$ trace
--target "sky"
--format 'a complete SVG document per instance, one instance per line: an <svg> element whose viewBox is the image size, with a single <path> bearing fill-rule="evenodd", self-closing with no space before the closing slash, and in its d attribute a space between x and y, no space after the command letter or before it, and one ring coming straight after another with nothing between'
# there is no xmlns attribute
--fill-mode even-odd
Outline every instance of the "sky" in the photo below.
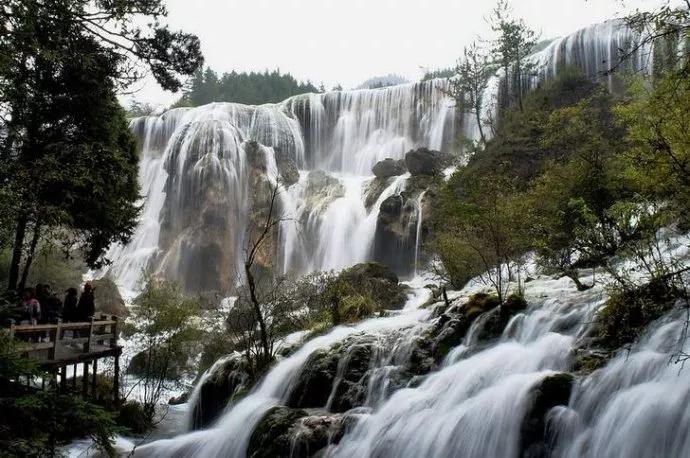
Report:
<svg viewBox="0 0 690 458"><path fill-rule="evenodd" d="M339 83L345 88L355 87L371 77L393 73L411 80L418 80L425 70L448 67L454 64L463 47L478 37L489 37L491 32L486 20L495 4L492 0L173 0L167 0L170 27L196 34L200 38L206 63L219 73L230 71L260 71L277 68L290 73L300 80L309 80L317 84L323 82L328 89ZM545 39L566 35L588 25L615 17L633 8L651 6L655 0L626 0L624 5L620 0L512 0L514 15L521 17ZM150 77L132 88L135 92L131 97L141 101L168 106L180 95L162 91Z"/></svg>

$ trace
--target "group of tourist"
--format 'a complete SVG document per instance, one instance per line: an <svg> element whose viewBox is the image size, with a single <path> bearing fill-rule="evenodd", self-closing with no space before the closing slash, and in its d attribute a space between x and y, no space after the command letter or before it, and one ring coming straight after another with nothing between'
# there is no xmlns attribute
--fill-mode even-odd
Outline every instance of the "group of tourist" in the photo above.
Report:
<svg viewBox="0 0 690 458"><path fill-rule="evenodd" d="M94 289L88 281L83 287L83 291L80 296L76 288L70 288L65 291L65 298L62 302L51 289L50 285L40 284L33 288L25 288L22 295L21 310L21 322L29 324L40 324L55 323L60 319L66 322L73 322L88 321L95 314L95 302Z"/></svg>

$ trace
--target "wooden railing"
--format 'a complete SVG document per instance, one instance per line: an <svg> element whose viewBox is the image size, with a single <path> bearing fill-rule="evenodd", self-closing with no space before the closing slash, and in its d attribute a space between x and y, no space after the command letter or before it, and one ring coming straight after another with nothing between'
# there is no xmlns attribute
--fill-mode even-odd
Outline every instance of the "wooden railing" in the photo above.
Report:
<svg viewBox="0 0 690 458"><path fill-rule="evenodd" d="M62 350L68 349L72 356L80 353L86 355L92 353L101 353L110 350L116 350L119 331L119 321L118 316L102 315L97 320L94 316L89 322L63 322L59 320L56 324L23 325L11 325L9 330L11 337L21 342L20 349L29 356L44 360L68 359ZM67 331L71 331L68 336Z"/></svg>

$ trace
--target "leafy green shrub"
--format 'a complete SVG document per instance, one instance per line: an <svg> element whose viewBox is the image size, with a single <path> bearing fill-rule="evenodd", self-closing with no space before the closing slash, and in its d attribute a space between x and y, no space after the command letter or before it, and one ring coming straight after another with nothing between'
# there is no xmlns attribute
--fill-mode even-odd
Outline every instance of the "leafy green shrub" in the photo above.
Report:
<svg viewBox="0 0 690 458"><path fill-rule="evenodd" d="M150 430L152 425L141 403L134 401L128 401L121 406L116 420L117 424L134 434L143 434Z"/></svg>
<svg viewBox="0 0 690 458"><path fill-rule="evenodd" d="M377 309L376 305L370 296L364 295L356 294L344 297L340 303L340 316L342 321L350 323L355 322L372 315Z"/></svg>
<svg viewBox="0 0 690 458"><path fill-rule="evenodd" d="M615 349L632 342L639 336L645 326L659 317L672 306L677 296L672 288L667 287L662 281L657 280L637 288L614 291L602 309L597 313L596 322L596 337L600 344L607 348Z"/></svg>

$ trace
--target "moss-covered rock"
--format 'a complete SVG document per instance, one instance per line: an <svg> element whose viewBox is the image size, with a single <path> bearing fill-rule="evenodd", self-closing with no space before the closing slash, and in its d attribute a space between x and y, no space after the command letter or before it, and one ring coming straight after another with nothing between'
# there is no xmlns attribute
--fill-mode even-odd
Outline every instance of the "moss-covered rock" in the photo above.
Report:
<svg viewBox="0 0 690 458"><path fill-rule="evenodd" d="M573 386L574 378L570 373L558 373L546 377L534 386L530 393L530 404L528 408L521 427L521 452L522 457L537 458L547 456L547 447L545 441L547 424L546 417L549 411L554 407L568 404Z"/></svg>
<svg viewBox="0 0 690 458"><path fill-rule="evenodd" d="M610 358L610 353L601 350L582 348L573 350L572 355L572 370L582 375L587 375L604 366Z"/></svg>
<svg viewBox="0 0 690 458"><path fill-rule="evenodd" d="M377 311L383 310L398 309L402 308L407 300L407 292L408 288L399 284L397 275L389 268L382 264L374 262L366 262L354 266L341 272L339 280L345 283L353 295L358 295L371 298L375 305Z"/></svg>
<svg viewBox="0 0 690 458"><path fill-rule="evenodd" d="M349 346L341 357L340 362L342 366L342 375L335 390L331 407L332 412L344 412L355 407L363 405L366 398L366 391L368 379L368 372L373 353L373 345L366 340Z"/></svg>
<svg viewBox="0 0 690 458"><path fill-rule="evenodd" d="M283 457L287 458L291 457L293 430L296 424L299 419L308 416L307 411L285 407L275 407L267 412L255 428L250 438L247 452L247 456L251 458L279 458Z"/></svg>
<svg viewBox="0 0 690 458"><path fill-rule="evenodd" d="M336 347L327 349L319 349L312 353L307 360L289 397L287 405L296 408L315 408L324 407L327 402L335 379L341 348L337 345Z"/></svg>
<svg viewBox="0 0 690 458"><path fill-rule="evenodd" d="M440 360L453 348L461 344L472 324L479 316L497 307L500 303L497 297L483 293L477 293L469 298L468 301L460 306L457 305L449 307L443 304L438 309L439 316L433 329L433 353L437 361Z"/></svg>
<svg viewBox="0 0 690 458"><path fill-rule="evenodd" d="M215 421L230 402L239 398L249 390L253 380L250 375L245 358L238 355L232 355L221 360L210 369L211 373L201 383L195 404L191 407L192 429L202 429L209 426Z"/></svg>
<svg viewBox="0 0 690 458"><path fill-rule="evenodd" d="M678 292L666 285L663 281L657 280L637 288L615 292L608 300L602 309L597 313L594 334L594 339L596 344L610 350L616 349L635 340L649 323L658 318L666 311L672 308L678 296Z"/></svg>
<svg viewBox="0 0 690 458"><path fill-rule="evenodd" d="M413 176L420 175L434 175L439 173L452 163L452 158L447 154L425 148L419 148L419 149L408 152L405 157L405 163L408 170Z"/></svg>
<svg viewBox="0 0 690 458"><path fill-rule="evenodd" d="M346 431L354 425L355 421L354 417L345 415L330 415L320 416L316 415L299 419L293 433L292 453L291 457L302 457L323 456L320 452L326 448L329 444L335 444L339 443Z"/></svg>
<svg viewBox="0 0 690 458"><path fill-rule="evenodd" d="M508 324L511 318L517 314L523 311L527 308L527 303L523 296L512 294L501 304L497 311L492 312L484 324L478 337L480 341L492 340L500 337Z"/></svg>
<svg viewBox="0 0 690 458"><path fill-rule="evenodd" d="M404 160L395 160L391 158L387 158L381 161L380 161L373 166L372 172L376 177L381 179L385 179L405 174L407 171L406 166Z"/></svg>
<svg viewBox="0 0 690 458"><path fill-rule="evenodd" d="M255 429L251 436L247 452L247 456L251 458L271 458L306 457L321 456L322 451L330 444L338 444L347 429L352 427L355 421L354 417L340 414L332 415L310 415L304 410L281 407L274 407L264 416Z"/></svg>

